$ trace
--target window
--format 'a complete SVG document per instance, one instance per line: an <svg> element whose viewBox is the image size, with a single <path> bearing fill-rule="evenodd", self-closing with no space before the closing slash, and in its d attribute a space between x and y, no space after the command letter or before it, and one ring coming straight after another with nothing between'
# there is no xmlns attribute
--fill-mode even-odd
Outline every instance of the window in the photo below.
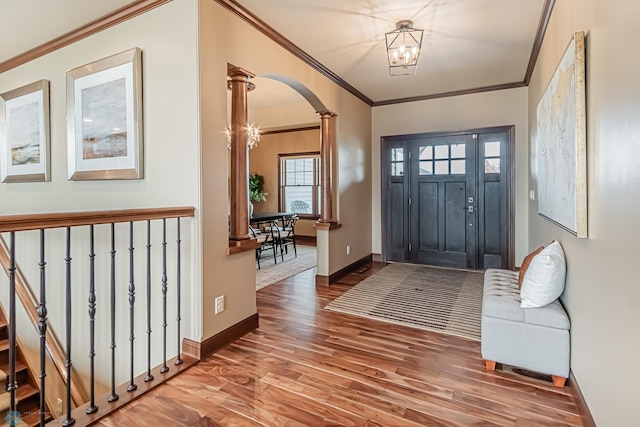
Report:
<svg viewBox="0 0 640 427"><path fill-rule="evenodd" d="M466 148L465 144L454 144L450 145L419 146L419 175L435 175L464 174L466 162L465 152Z"/></svg>
<svg viewBox="0 0 640 427"><path fill-rule="evenodd" d="M391 148L391 176L404 176L404 148Z"/></svg>
<svg viewBox="0 0 640 427"><path fill-rule="evenodd" d="M500 174L500 142L498 141L496 142L485 142L485 173L491 173Z"/></svg>
<svg viewBox="0 0 640 427"><path fill-rule="evenodd" d="M320 199L321 201L319 172L320 168L320 157L319 153L307 153L303 154L280 155L280 207L281 211L292 212L298 213L301 217L307 216L318 217L320 214Z"/></svg>

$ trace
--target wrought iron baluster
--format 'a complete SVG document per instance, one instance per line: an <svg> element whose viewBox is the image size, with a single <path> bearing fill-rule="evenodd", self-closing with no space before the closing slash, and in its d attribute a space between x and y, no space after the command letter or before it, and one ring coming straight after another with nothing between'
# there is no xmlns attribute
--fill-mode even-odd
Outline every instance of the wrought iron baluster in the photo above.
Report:
<svg viewBox="0 0 640 427"><path fill-rule="evenodd" d="M70 426L74 424L75 420L71 415L72 408L71 407L71 388L72 378L71 374L72 370L71 351L71 313L71 259L71 227L66 227L66 256L65 260L66 268L66 348L67 357L65 366L67 370L66 400L66 418L61 425L66 426Z"/></svg>
<svg viewBox="0 0 640 427"><path fill-rule="evenodd" d="M174 365L179 365L183 363L181 356L181 332L180 328L181 316L181 240L180 223L180 219L178 216L177 221L177 358Z"/></svg>
<svg viewBox="0 0 640 427"><path fill-rule="evenodd" d="M147 331L146 329L147 337L147 374L144 380L145 382L152 381L154 378L151 372L151 332L152 334L151 325L151 221L147 219L147 243L146 247L147 251Z"/></svg>
<svg viewBox="0 0 640 427"><path fill-rule="evenodd" d="M9 370L6 389L10 394L10 405L7 417L8 421L18 421L19 415L16 411L16 396L18 385L16 379L16 312L16 302L15 279L16 268L15 263L15 232L10 232L10 254L9 277L9 337Z"/></svg>
<svg viewBox="0 0 640 427"><path fill-rule="evenodd" d="M129 229L130 238L129 255L130 267L129 296L130 331L130 335L129 339L130 343L130 383L126 391L133 391L137 389L137 386L134 382L134 322L135 289L134 268L134 234L133 221L131 221Z"/></svg>
<svg viewBox="0 0 640 427"><path fill-rule="evenodd" d="M159 372L163 373L167 372L169 369L166 364L167 360L166 352L167 342L167 304L166 297L167 293L166 252L166 248L167 244L166 239L166 218L163 218L163 230L162 253L162 292L163 314L163 325L162 323L163 331L163 366Z"/></svg>
<svg viewBox="0 0 640 427"><path fill-rule="evenodd" d="M45 229L40 229L40 260L39 264L40 276L40 300L37 313L39 317L38 327L40 339L40 372L39 376L40 380L40 400L39 404L40 410L40 425L44 426L46 419L45 380L46 374L46 341L47 319L46 296L46 291L45 280L46 282L45 269L46 265L45 258Z"/></svg>
<svg viewBox="0 0 640 427"><path fill-rule="evenodd" d="M110 253L111 259L111 275L110 304L111 326L111 342L110 346L111 352L111 393L107 400L110 402L118 401L119 397L116 393L115 388L115 351L116 347L115 338L115 321L116 309L115 262L116 251L115 246L115 224L111 222L111 249Z"/></svg>
<svg viewBox="0 0 640 427"><path fill-rule="evenodd" d="M94 361L95 355L95 321L96 307L95 284L95 273L94 228L93 223L90 227L90 233L89 274L89 291L88 306L90 333L90 350L89 354L90 362L90 400L89 407L85 410L88 415L95 412L99 409L95 404L95 365Z"/></svg>

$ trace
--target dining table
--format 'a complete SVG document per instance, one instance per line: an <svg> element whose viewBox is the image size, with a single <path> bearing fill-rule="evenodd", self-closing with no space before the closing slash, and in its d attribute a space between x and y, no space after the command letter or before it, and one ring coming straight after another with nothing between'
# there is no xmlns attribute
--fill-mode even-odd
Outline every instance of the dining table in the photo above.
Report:
<svg viewBox="0 0 640 427"><path fill-rule="evenodd" d="M273 212L265 211L263 212L253 212L250 218L249 222L252 224L257 224L274 221L283 220L295 214L291 212Z"/></svg>

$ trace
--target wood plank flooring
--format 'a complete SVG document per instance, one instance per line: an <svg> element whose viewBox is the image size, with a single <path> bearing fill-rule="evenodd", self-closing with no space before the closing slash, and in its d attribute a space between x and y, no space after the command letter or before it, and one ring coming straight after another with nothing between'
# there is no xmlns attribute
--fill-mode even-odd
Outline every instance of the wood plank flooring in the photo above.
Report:
<svg viewBox="0 0 640 427"><path fill-rule="evenodd" d="M370 320L323 310L326 304L382 267L382 263L373 263L364 271L353 273L329 288L315 288L315 268L260 290L257 296L260 328L196 365L145 396L100 422L101 426L313 426L583 426L570 386L561 389L555 388L549 380L518 374L507 369L487 372L481 359L479 342Z"/></svg>

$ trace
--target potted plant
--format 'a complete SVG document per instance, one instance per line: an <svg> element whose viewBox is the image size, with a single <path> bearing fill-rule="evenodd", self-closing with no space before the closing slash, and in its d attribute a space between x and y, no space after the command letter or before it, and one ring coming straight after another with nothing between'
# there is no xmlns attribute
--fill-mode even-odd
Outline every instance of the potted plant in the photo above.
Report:
<svg viewBox="0 0 640 427"><path fill-rule="evenodd" d="M251 202L261 202L266 201L266 196L268 196L268 193L263 191L264 181L264 177L255 172L253 175L249 174L249 197Z"/></svg>

